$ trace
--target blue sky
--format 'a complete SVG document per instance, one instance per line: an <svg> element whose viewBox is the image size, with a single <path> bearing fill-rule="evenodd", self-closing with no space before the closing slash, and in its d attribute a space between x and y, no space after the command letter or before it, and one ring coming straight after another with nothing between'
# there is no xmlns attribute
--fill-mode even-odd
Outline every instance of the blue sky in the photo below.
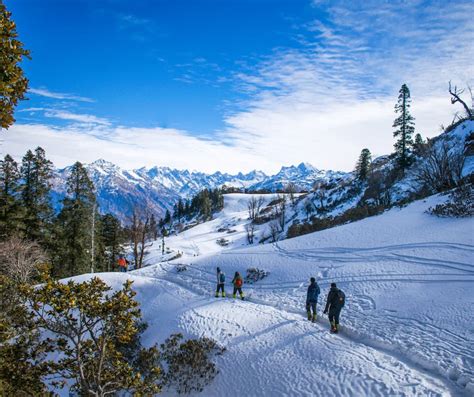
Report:
<svg viewBox="0 0 474 397"><path fill-rule="evenodd" d="M307 161L320 168L351 170L362 147L369 147L376 155L392 151L391 125L398 88L406 82L411 89L418 130L425 136L437 135L440 124L449 124L457 108L451 105L446 90L449 79L461 86L472 84L474 51L472 44L474 7L470 1L408 1L230 0L197 1L163 0L5 0L6 5L13 13L21 39L34 58L23 65L30 82L29 100L20 105L16 114L17 122L6 134L3 150L19 158L28 147L43 146L56 165L63 166L78 160L88 162L102 157L126 168L157 165L212 171L234 171L257 169L274 172L282 165Z"/></svg>

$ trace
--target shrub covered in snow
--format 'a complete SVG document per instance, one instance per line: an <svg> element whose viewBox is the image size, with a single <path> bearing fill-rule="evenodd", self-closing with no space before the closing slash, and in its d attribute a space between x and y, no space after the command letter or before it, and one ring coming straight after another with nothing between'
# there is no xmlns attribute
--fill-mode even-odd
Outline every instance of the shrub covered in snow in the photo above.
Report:
<svg viewBox="0 0 474 397"><path fill-rule="evenodd" d="M469 217L474 215L474 189L472 184L468 184L455 190L450 194L449 199L445 202L429 208L428 212L434 215L442 217Z"/></svg>
<svg viewBox="0 0 474 397"><path fill-rule="evenodd" d="M248 272L247 273L245 277L245 283L251 284L260 280L268 276L270 272L256 268L248 268L246 272Z"/></svg>
<svg viewBox="0 0 474 397"><path fill-rule="evenodd" d="M193 339L182 342L183 334L175 334L170 336L161 347L161 356L166 366L163 376L164 381L162 386L173 388L180 394L186 394L192 392L202 392L205 386L209 384L215 377L218 373L216 366L211 360L214 356L222 354L225 350L214 341L208 338Z"/></svg>
<svg viewBox="0 0 474 397"><path fill-rule="evenodd" d="M188 269L187 265L183 264L177 264L175 268L176 268L176 272L179 273L183 272L188 270Z"/></svg>
<svg viewBox="0 0 474 397"><path fill-rule="evenodd" d="M216 240L216 243L221 246L228 246L230 243L231 242L227 239L224 238L220 238Z"/></svg>

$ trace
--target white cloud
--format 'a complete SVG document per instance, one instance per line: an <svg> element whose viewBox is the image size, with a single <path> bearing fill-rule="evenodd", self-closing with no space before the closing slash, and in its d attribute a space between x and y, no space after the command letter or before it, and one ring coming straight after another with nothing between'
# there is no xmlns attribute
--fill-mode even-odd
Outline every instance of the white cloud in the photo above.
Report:
<svg viewBox="0 0 474 397"><path fill-rule="evenodd" d="M362 101L348 107L344 104L333 104L322 113L308 105L289 109L283 104L276 108L254 110L246 114L240 113L226 120L232 127L222 132L216 140L198 138L179 130L160 128L137 128L113 127L106 125L80 125L58 128L37 124L16 124L4 133L4 151L20 159L26 151L40 145L45 149L49 158L58 166L66 166L76 161L91 162L99 158L103 158L125 168L160 165L183 169L195 169L207 172L222 171L227 173L260 169L270 173L277 172L281 166L307 161L320 168L351 170L362 148L367 147L375 154L386 154L392 152L391 124L394 118L392 97L383 100ZM417 118L417 129L425 138L439 134L439 120L451 120L452 108L447 97L430 97L413 102L413 113ZM436 109L437 118L433 118L433 109Z"/></svg>
<svg viewBox="0 0 474 397"><path fill-rule="evenodd" d="M106 126L111 125L110 121L104 118L100 118L96 116L87 114L80 114L69 112L70 111L51 109L47 109L44 114L47 117L78 122L88 124L96 124Z"/></svg>
<svg viewBox="0 0 474 397"><path fill-rule="evenodd" d="M406 82L411 90L413 101L412 113L416 120L416 130L426 138L438 134L440 125L450 123L454 112L462 109L450 104L446 83L451 79L459 85L472 84L474 51L472 46L473 26L471 19L474 5L466 2L436 2L429 5L414 0L399 2L314 2L315 7L325 7L330 20L309 22L299 37L301 45L296 48L276 49L273 54L233 75L240 90L247 95L247 100L233 104L239 108L225 117L226 128L214 134L215 140L200 139L180 130L157 128L135 128L113 127L108 120L85 114L75 114L64 111L51 111L48 115L83 124L59 129L40 125L14 125L5 136L6 151L20 158L28 148L41 145L56 164L62 166L77 160L88 162L103 157L126 168L157 165L212 171L219 170L232 172L256 169L274 173L282 165L307 161L319 168L351 170L362 148L367 147L375 154L385 154L393 151L392 123L395 116L393 109L400 85ZM184 81L193 81L196 76L183 74ZM204 59L196 58L194 64L206 63Z"/></svg>
<svg viewBox="0 0 474 397"><path fill-rule="evenodd" d="M74 95L72 94L53 92L45 88L29 88L28 93L54 99L60 99L76 101L84 102L88 102L92 103L95 102L93 99L81 96Z"/></svg>
<svg viewBox="0 0 474 397"><path fill-rule="evenodd" d="M250 169L254 166L260 166L269 170L273 165L270 161L262 160L258 155L244 148L232 147L217 141L201 139L191 136L180 130L159 128L134 128L97 126L84 128L79 126L75 127L57 128L39 124L16 124L4 133L4 151L20 160L26 151L39 145L45 149L48 157L59 167L69 165L75 161L91 162L99 158L103 158L127 169L136 168L143 166L163 165L183 169L197 169L202 171L211 172L218 170L231 172L241 170Z"/></svg>

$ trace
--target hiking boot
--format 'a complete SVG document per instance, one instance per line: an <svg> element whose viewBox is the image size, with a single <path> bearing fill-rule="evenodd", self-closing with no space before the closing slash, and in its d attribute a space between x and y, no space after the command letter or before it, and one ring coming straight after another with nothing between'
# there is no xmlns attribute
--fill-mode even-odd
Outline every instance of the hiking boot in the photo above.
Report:
<svg viewBox="0 0 474 397"><path fill-rule="evenodd" d="M315 323L317 319L317 315L315 314L314 313L311 319L312 322Z"/></svg>
<svg viewBox="0 0 474 397"><path fill-rule="evenodd" d="M308 320L312 321L310 320L312 320L312 316L310 310L309 312L308 310L307 315Z"/></svg>
<svg viewBox="0 0 474 397"><path fill-rule="evenodd" d="M225 292L222 292L222 297L225 298L226 296Z"/></svg>
<svg viewBox="0 0 474 397"><path fill-rule="evenodd" d="M236 294L234 294L232 296L234 300L236 298Z"/></svg>

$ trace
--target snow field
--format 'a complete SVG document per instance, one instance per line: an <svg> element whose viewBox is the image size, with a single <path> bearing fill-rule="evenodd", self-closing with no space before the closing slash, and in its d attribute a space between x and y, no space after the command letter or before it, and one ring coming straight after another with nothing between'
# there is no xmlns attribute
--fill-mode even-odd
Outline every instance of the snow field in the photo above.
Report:
<svg viewBox="0 0 474 397"><path fill-rule="evenodd" d="M202 248L199 257L186 255L176 261L189 264L187 272L176 273L173 262L147 267L134 273L167 280L202 297L213 296L215 285L215 267L222 267L229 282L236 269L244 275L247 267L258 267L270 272L270 276L252 285L244 285L244 292L252 294L251 302L234 302L231 307L235 309L227 313L228 300L216 302L212 299L198 311L184 315L179 326L191 334L211 336L227 346L229 351L223 358L223 374L228 364L234 373L241 371L246 384L250 382L249 395L379 395L469 395L474 389L474 331L472 326L474 295L473 291L474 267L473 221L469 219L439 219L423 212L445 197L433 197L412 204L402 209L393 209L382 215L339 227L274 244L240 249L216 247L204 256L210 236L216 225L202 224L184 233L192 233L194 246ZM336 281L349 298L341 316L343 331L336 340L327 334L327 320L319 318L317 326L303 319L306 289L310 276L316 276L322 290L317 311L321 315L330 282ZM226 222L240 210L244 219L248 197L227 197L225 211L213 222ZM236 358L231 364L227 361L235 339L246 341L238 344L243 349L250 344L244 364ZM339 367L322 364L332 360L325 338L332 338L331 348L348 357L348 362ZM211 389L217 394L221 383L234 382L220 375ZM179 236L168 239L168 246L182 251ZM395 364L405 380L387 374ZM342 384L328 388L328 378L341 380ZM319 378L307 387L303 378ZM350 375L355 373L363 380L359 385ZM252 371L244 377L245 367L252 363ZM261 355L273 357L271 366ZM254 314L253 304L265 313ZM259 348L273 343L274 349ZM279 382L282 378L290 388L286 388ZM384 370L373 369L374 362ZM192 321L195 314L200 320ZM227 293L232 287L226 284ZM286 372L293 374L286 379Z"/></svg>
<svg viewBox="0 0 474 397"><path fill-rule="evenodd" d="M423 212L445 197L434 197L355 223L273 244L246 246L244 228L249 195L227 195L224 210L214 220L167 239L166 244L173 252L162 257L157 242L147 257L149 266L126 274L106 273L97 275L117 289L127 279L133 280L144 318L149 325L143 336L144 344L160 343L172 333L181 332L188 337L210 336L228 350L216 359L220 373L200 396L238 395L253 396L474 396L474 308L474 240L474 224L472 219L439 219ZM251 285L244 284L244 292L251 300L214 298L217 265L227 274L226 291L229 297L232 291L230 280L237 269L243 276L248 267L257 267L270 272L269 276ZM346 292L347 302L341 316L342 332L338 335L330 335L328 320L322 313L329 284L334 281ZM310 276L316 276L322 291L318 305L318 320L315 325L306 320L304 305ZM226 225L237 232L227 234L233 243L225 248L214 242L224 234L216 230ZM177 263L187 264L187 270L177 273ZM169 261L176 251L184 252L181 258ZM174 392L166 391L163 395L172 396ZM76 277L79 281L91 275Z"/></svg>

